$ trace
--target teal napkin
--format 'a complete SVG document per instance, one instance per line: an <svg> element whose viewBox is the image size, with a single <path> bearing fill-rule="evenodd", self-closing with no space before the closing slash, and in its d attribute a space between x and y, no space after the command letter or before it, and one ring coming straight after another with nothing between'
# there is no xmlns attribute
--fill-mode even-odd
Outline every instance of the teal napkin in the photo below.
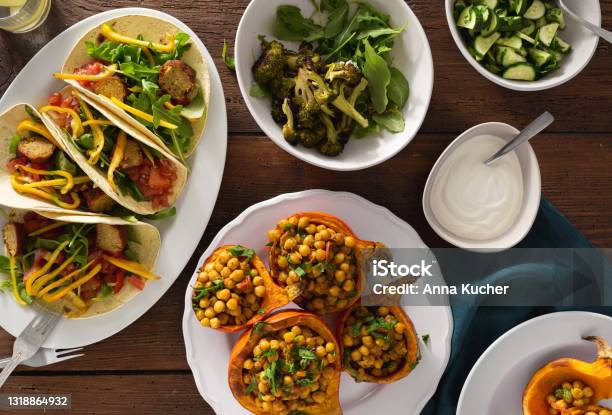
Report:
<svg viewBox="0 0 612 415"><path fill-rule="evenodd" d="M488 307L452 306L454 325L451 356L448 366L435 394L423 411L423 415L454 415L463 384L476 361L494 341L506 332L523 322L538 316L559 311L571 310L571 308L551 307ZM590 242L546 199L542 198L538 214L532 229L518 247L523 248L593 248ZM612 316L612 307L597 307L580 310L592 311ZM539 269L534 265L534 278L538 277ZM505 273L496 272L501 278Z"/></svg>

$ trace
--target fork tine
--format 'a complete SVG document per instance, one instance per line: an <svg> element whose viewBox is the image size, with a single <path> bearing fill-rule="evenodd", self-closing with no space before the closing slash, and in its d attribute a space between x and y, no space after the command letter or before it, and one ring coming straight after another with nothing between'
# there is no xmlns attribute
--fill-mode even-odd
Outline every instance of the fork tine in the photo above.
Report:
<svg viewBox="0 0 612 415"><path fill-rule="evenodd" d="M82 350L83 350L83 347L78 347L80 348L64 349L56 349L55 352L57 357L63 356L68 354Z"/></svg>
<svg viewBox="0 0 612 415"><path fill-rule="evenodd" d="M46 335L49 329L54 327L56 322L59 318L59 316L51 313L47 313L43 315L42 321L36 324L34 328L38 335Z"/></svg>
<svg viewBox="0 0 612 415"><path fill-rule="evenodd" d="M83 356L84 356L84 353L80 353L82 354L70 355L66 355L58 358L54 363L60 362Z"/></svg>

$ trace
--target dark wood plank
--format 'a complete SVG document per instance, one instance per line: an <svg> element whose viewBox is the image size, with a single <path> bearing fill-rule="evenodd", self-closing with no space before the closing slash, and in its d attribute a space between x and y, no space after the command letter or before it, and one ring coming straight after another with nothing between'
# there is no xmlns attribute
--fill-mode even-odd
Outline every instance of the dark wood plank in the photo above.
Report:
<svg viewBox="0 0 612 415"><path fill-rule="evenodd" d="M18 375L11 377L2 389L2 394L36 394L40 393L59 394L71 394L72 402L72 409L68 411L50 411L50 413L59 414L65 413L70 415L95 414L113 415L122 414L189 414L214 415L213 411L200 396L190 373L169 374L152 372L139 375L103 375L93 376L87 373L76 376L24 376ZM41 410L24 411L13 412L25 415L42 413Z"/></svg>
<svg viewBox="0 0 612 415"><path fill-rule="evenodd" d="M557 118L557 122L551 127L551 131L566 132L601 132L612 131L612 118L601 115L612 97L612 82L608 76L612 61L609 45L602 41L592 62L579 77L560 87L547 91L535 93L523 93L507 90L488 81L474 70L463 57L452 40L441 3L421 0L408 1L425 28L434 57L435 71L434 95L422 132L458 132L478 123L489 121L509 122L520 128L544 110L550 110ZM225 90L231 132L260 132L242 100L235 77L221 62L220 57L223 39L228 39L232 45L237 26L248 1L238 0L178 2L174 1L142 0L137 5L155 8L171 14L184 21L201 37L213 56L221 74ZM4 91L19 70L39 48L70 25L91 15L111 8L105 0L77 0L69 2L54 2L51 16L46 24L29 35L12 35L0 32L0 93ZM604 12L612 9L612 0L601 0L601 7L604 13L604 26L612 27L612 14ZM113 7L134 6L133 0L113 1ZM10 52L6 51L5 45L12 46Z"/></svg>
<svg viewBox="0 0 612 415"><path fill-rule="evenodd" d="M447 246L429 227L422 214L421 203L422 192L428 173L439 154L454 137L449 135L420 135L404 151L384 165L363 172L333 173L307 165L287 154L267 139L248 136L230 140L229 155L224 180L215 211L194 256L178 280L164 297L142 318L122 332L98 344L86 348L84 357L45 368L44 371L173 370L187 370L181 327L184 291L200 256L218 231L242 211L251 205L279 194L312 188L351 191L386 207L413 226L429 246ZM540 162L544 183L543 192L595 244L602 247L612 246L612 183L609 169L602 169L612 158L612 137L593 134L582 137L547 134L533 141ZM5 333L0 336L0 355L10 353L13 339ZM19 372L40 371L21 367Z"/></svg>

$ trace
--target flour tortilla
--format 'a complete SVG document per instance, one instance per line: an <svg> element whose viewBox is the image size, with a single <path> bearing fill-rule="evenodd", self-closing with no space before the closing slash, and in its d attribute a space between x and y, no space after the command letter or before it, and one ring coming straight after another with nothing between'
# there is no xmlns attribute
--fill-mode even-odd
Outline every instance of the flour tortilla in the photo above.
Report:
<svg viewBox="0 0 612 415"><path fill-rule="evenodd" d="M130 232L136 241L128 241L128 247L135 255L141 265L154 272L161 244L161 237L159 231L154 226L141 222L130 223L119 218L100 216L69 215L37 211L38 213L50 219L74 223L88 223L92 224L101 223L112 225L133 227ZM133 299L141 291L127 282L118 294L114 294L105 300L87 302L88 308L83 314L68 300L63 299L51 304L62 309L67 318L79 319L95 317L115 310ZM9 214L9 220L13 222L22 223L25 214L28 210L12 210ZM145 290L150 283L146 282Z"/></svg>
<svg viewBox="0 0 612 415"><path fill-rule="evenodd" d="M123 195L119 192L112 189L105 172L97 166L93 166L88 163L88 157L77 150L71 142L68 132L58 126L50 115L43 113L42 118L44 123L56 138L59 143L65 148L69 155L99 188L121 205L138 214L147 215L156 213L165 208L154 208L151 201L137 201L130 195ZM172 190L168 198L169 206L174 206L184 187L188 176L187 168L169 153L165 147L161 147L148 140L128 123L120 119L107 117L110 121L127 134L129 139L134 139L162 154L166 158L175 166L177 177L173 184ZM106 117L109 110L103 110L103 106L82 94L78 94L85 102ZM70 94L71 87L67 87L60 93Z"/></svg>
<svg viewBox="0 0 612 415"><path fill-rule="evenodd" d="M127 15L106 21L117 33L134 38L141 34L145 41L164 43L166 33L176 34L183 32L180 28L165 20L153 17L140 15ZM203 54L192 40L192 47L180 58L196 71L196 79L199 84L205 105L205 111L202 118L192 123L193 134L190 146L183 155L186 159L194 152L204 132L210 100L210 75ZM167 148L164 142L155 134L131 115L117 106L108 98L102 95L98 95L82 86L75 80L66 81L92 99L107 107L114 113L107 117L114 122L116 117L124 120L129 123L151 141L176 155L172 150ZM97 45L102 37L100 24L85 34L77 43L68 56L62 68L62 73L74 73L75 70L92 61L91 57L87 54L86 41L90 41Z"/></svg>
<svg viewBox="0 0 612 415"><path fill-rule="evenodd" d="M13 188L10 182L10 173L6 168L7 163L16 156L9 151L10 141L16 133L16 129L19 123L24 120L30 118L26 110L28 106L32 113L40 117L40 114L31 106L27 104L18 104L6 112L0 115L0 204L10 208L19 209L26 209L54 213L62 213L67 214L74 213L77 211L62 208L50 202L45 201L16 192ZM59 148L70 156L66 149L58 141ZM82 215L97 215L90 212L77 212Z"/></svg>

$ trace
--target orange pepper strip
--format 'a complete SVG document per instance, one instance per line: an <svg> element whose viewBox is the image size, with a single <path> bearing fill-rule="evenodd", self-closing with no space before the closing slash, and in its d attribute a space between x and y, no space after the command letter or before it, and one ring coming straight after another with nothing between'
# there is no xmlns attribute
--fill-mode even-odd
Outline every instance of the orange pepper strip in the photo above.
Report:
<svg viewBox="0 0 612 415"><path fill-rule="evenodd" d="M103 258L107 261L113 265L117 267L125 270L131 273L142 277L148 280L156 280L160 279L160 276L153 273L146 269L142 264L127 260L108 256L104 254Z"/></svg>
<svg viewBox="0 0 612 415"><path fill-rule="evenodd" d="M103 132L99 125L93 124L89 126L92 131L94 138L94 149L88 151L89 156L88 163L92 165L97 165L98 161L104 147L105 139ZM89 107L78 95L74 94L78 101L80 106L86 117L88 121L95 121L92 113Z"/></svg>
<svg viewBox="0 0 612 415"><path fill-rule="evenodd" d="M15 269L15 257L12 255L10 255L9 260L10 273L12 285L12 291L15 298L18 303L23 306L27 305L27 304L22 298L17 288L17 281Z"/></svg>
<svg viewBox="0 0 612 415"><path fill-rule="evenodd" d="M152 123L154 122L154 117L150 114L144 112L126 104L114 97L111 97L111 101L118 106L127 112L132 114L149 122ZM160 120L159 125L165 128L172 129L177 129L177 126L164 120Z"/></svg>
<svg viewBox="0 0 612 415"><path fill-rule="evenodd" d="M119 165L123 159L127 140L127 134L122 130L120 130L117 136L117 140L115 145L110 163L107 173L107 177L110 184L113 190L116 190L116 185L114 181L114 173L116 169Z"/></svg>
<svg viewBox="0 0 612 415"><path fill-rule="evenodd" d="M59 245L51 255L50 259L47 262L43 267L29 275L29 276L25 284L27 294L31 296L32 294L32 286L36 279L47 273L51 267L55 262L61 251L68 245L69 241L65 241Z"/></svg>
<svg viewBox="0 0 612 415"><path fill-rule="evenodd" d="M69 108L48 105L40 108L38 111L42 113L52 111L68 114L71 118L71 122L72 136L74 138L80 137L83 133L83 129L79 115L73 109Z"/></svg>
<svg viewBox="0 0 612 415"><path fill-rule="evenodd" d="M54 77L58 79L84 81L95 82L103 80L112 76L117 69L117 65L110 65L112 66L105 67L104 71L98 74L93 75L83 74L56 73L53 74Z"/></svg>
<svg viewBox="0 0 612 415"><path fill-rule="evenodd" d="M74 186L74 180L73 176L69 173L61 170L43 170L35 169L31 167L23 165L18 165L17 168L24 170L29 173L40 175L46 175L59 176L64 177L66 181L65 185L61 188L61 193L64 194L68 193Z"/></svg>
<svg viewBox="0 0 612 415"><path fill-rule="evenodd" d="M102 35L108 39L121 43L136 45L145 48L151 48L158 52L172 52L175 46L175 42L174 35L167 33L166 38L168 42L167 44L161 44L149 42L142 40L137 39L122 35L114 31L110 25L106 24L102 24L101 29Z"/></svg>
<svg viewBox="0 0 612 415"><path fill-rule="evenodd" d="M75 253L69 258L65 261L57 268L53 271L49 273L44 275L36 280L36 281L33 285L32 292L34 296L37 296L45 284L46 284L62 272L67 266L73 262L76 257L77 253Z"/></svg>
<svg viewBox="0 0 612 415"><path fill-rule="evenodd" d="M38 134L42 136L48 140L52 143L57 147L58 145L57 141L43 124L36 122L32 120L27 119L20 122L17 127L16 131L18 135L23 136L25 132L30 131Z"/></svg>
<svg viewBox="0 0 612 415"><path fill-rule="evenodd" d="M78 280L74 282L66 287L58 291L51 294L47 294L42 298L47 302L54 302L59 300L63 297L68 293L84 284L95 276L99 273L102 265L98 264L87 274Z"/></svg>
<svg viewBox="0 0 612 415"><path fill-rule="evenodd" d="M51 230L56 229L62 227L66 225L66 222L57 222L50 225L45 226L35 231L28 234L27 236L30 237L37 236L45 233Z"/></svg>
<svg viewBox="0 0 612 415"><path fill-rule="evenodd" d="M88 269L96 260L92 260L85 265L81 268L74 271L68 274L67 275L43 288L42 290L38 292L38 297L42 297L48 293L51 290L61 286L65 282L70 280L81 273Z"/></svg>
<svg viewBox="0 0 612 415"><path fill-rule="evenodd" d="M107 120L89 120L82 123L83 127L89 126L91 125L108 126L112 126L113 124L111 121Z"/></svg>

